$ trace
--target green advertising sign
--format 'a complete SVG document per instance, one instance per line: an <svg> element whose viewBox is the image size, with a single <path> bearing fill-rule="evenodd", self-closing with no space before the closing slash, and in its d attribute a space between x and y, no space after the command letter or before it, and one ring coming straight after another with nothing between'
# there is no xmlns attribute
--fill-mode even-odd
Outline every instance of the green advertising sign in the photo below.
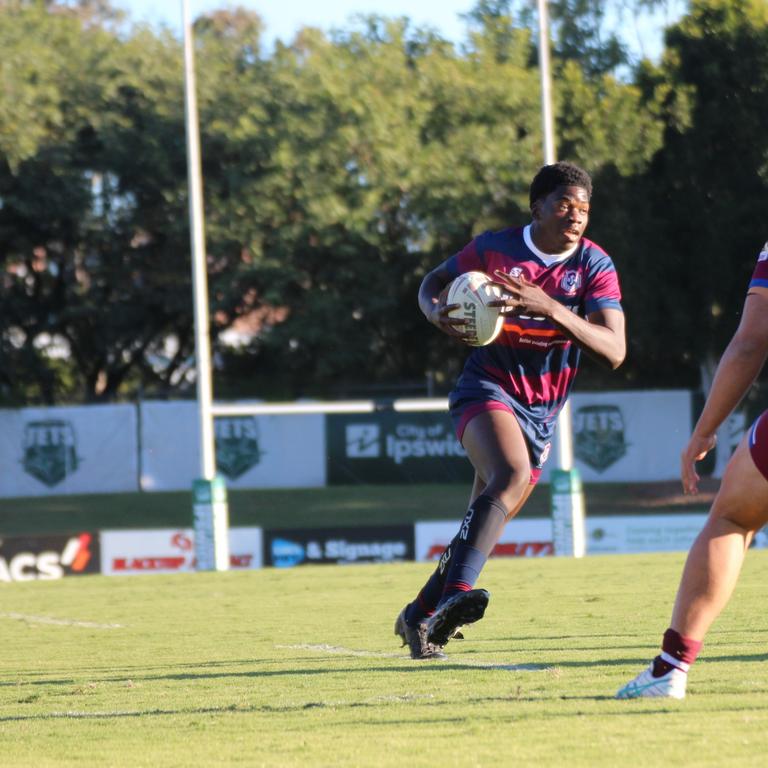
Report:
<svg viewBox="0 0 768 768"><path fill-rule="evenodd" d="M381 413L329 415L326 422L327 460L328 484L381 483L467 483L472 481L473 470L464 450L456 437L451 420L446 413L400 413L385 411Z"/></svg>

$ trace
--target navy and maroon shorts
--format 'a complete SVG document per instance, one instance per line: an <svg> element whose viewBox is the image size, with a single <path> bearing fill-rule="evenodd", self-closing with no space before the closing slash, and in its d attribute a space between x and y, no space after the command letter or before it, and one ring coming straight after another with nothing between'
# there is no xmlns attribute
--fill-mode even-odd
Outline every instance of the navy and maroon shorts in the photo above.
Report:
<svg viewBox="0 0 768 768"><path fill-rule="evenodd" d="M496 410L507 411L516 417L527 443L531 466L530 484L536 484L540 477L551 446L551 430L542 430L542 426L526 416L520 404L501 387L493 382L481 380L468 381L462 376L449 397L449 411L457 437L461 443L465 429L470 420L481 413Z"/></svg>

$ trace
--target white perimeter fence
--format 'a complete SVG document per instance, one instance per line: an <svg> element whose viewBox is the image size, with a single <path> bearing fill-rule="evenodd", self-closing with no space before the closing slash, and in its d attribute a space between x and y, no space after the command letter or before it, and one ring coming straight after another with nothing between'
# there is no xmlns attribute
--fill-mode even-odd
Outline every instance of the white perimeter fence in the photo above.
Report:
<svg viewBox="0 0 768 768"><path fill-rule="evenodd" d="M214 404L217 467L230 489L313 487L354 483L469 482L471 470L448 417L446 399L415 399L390 402L362 401L271 404L244 402ZM102 405L0 410L0 498L85 493L189 490L199 470L196 402L143 401L137 404ZM571 398L575 465L585 482L645 482L677 479L680 454L693 423L692 393L685 390L574 393ZM725 426L711 471L717 476L745 429L744 417L737 416ZM547 483L549 470L557 466L556 440L542 480Z"/></svg>

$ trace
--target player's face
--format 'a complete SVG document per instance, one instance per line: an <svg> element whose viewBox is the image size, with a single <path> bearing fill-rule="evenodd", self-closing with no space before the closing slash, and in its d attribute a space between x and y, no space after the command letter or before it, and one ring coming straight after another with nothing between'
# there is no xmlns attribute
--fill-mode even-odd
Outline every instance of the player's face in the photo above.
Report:
<svg viewBox="0 0 768 768"><path fill-rule="evenodd" d="M584 188L576 186L560 186L544 198L535 203L533 209L535 239L539 247L546 252L554 253L567 250L577 244L583 235L589 220L590 203L587 192Z"/></svg>

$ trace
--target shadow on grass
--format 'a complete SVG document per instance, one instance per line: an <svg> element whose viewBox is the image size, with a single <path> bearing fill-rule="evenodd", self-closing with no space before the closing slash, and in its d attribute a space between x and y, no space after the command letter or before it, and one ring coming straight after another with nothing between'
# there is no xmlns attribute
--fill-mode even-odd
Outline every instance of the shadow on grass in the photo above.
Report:
<svg viewBox="0 0 768 768"><path fill-rule="evenodd" d="M275 664L275 659L246 659L238 660L214 661L149 665L143 664L138 665L108 666L95 667L90 665L76 672L76 676L72 676L73 669L67 669L71 676L51 679L50 675L64 675L63 671L50 670L14 671L12 679L0 680L0 687L18 687L31 685L64 684L78 684L84 680L104 682L124 682L128 680L175 679L214 677L220 676L215 673L205 674L180 672L173 675L154 675L145 674L152 670L185 669L213 669L225 667L248 666ZM222 674L221 676L257 675L260 673L242 673L232 672Z"/></svg>
<svg viewBox="0 0 768 768"><path fill-rule="evenodd" d="M116 675L114 669L108 670L114 674L94 674L54 679L39 679L28 681L24 673L18 674L17 680L1 682L0 686L23 688L30 686L82 685L84 681L95 684L104 683L125 683L129 680L134 683L158 681L187 681L221 679L250 678L254 679L286 676L327 675L340 674L344 675L386 673L409 673L459 671L477 672L482 671L501 671L542 672L549 665L519 664L468 663L431 661L425 662L408 660L405 664L388 666L334 667L320 668L294 665L287 669L265 670L194 672L183 672L160 674L147 674L138 669L132 669L130 675ZM316 661L327 662L327 656Z"/></svg>
<svg viewBox="0 0 768 768"><path fill-rule="evenodd" d="M605 668L647 665L649 657L578 660L561 659L550 663L496 663L481 661L418 661L394 656L392 665L345 667L316 665L328 663L329 657L325 655L319 657L304 659L299 667L293 659L290 668L259 670L252 667L268 664L273 665L283 662L276 659L250 659L169 665L89 668L81 674L51 678L41 671L16 672L12 680L0 681L0 687L20 689L44 686L76 686L84 684L135 683L159 681L197 681L223 679L253 679L315 675L406 674L497 671L506 672L545 672L558 669ZM705 659L707 663L763 663L768 661L768 653L710 656ZM170 665L180 670L153 674L152 670L167 670ZM587 696L586 700L610 699L612 696ZM246 666L244 670L231 670L232 666ZM563 696L563 699L582 698ZM476 652L465 652L469 657Z"/></svg>
<svg viewBox="0 0 768 768"><path fill-rule="evenodd" d="M761 654L737 655L732 654L715 656L705 655L700 658L707 663L714 662L763 662L768 661L768 653Z"/></svg>
<svg viewBox="0 0 768 768"><path fill-rule="evenodd" d="M545 667L552 668L596 668L617 667L631 665L647 666L656 652L646 656L634 658L579 660L560 660L547 664L539 664L540 669ZM768 653L749 655L729 655L701 657L704 662L709 663L738 662L761 663L768 661Z"/></svg>
<svg viewBox="0 0 768 768"><path fill-rule="evenodd" d="M235 704L218 707L195 707L172 709L115 710L98 712L58 711L25 715L0 716L0 723L7 723L61 720L109 720L210 715L276 715L300 713L315 710L326 710L339 713L355 710L369 710L380 712L384 702L379 700L356 702L332 702L314 701L284 705L247 705ZM508 697L487 697L472 699L466 703L481 707L491 703L507 703L511 705L530 703L539 705L563 702L617 702L614 708L589 711L581 709L512 714L513 719L520 720L532 717L539 720L543 717L549 720L586 717L605 718L653 715L681 711L687 702L642 699L620 702L609 695L581 696L519 697L513 695ZM768 711L768 703L762 706L741 703L741 694L734 693L735 702L732 707L719 693L719 711L733 713L744 712L755 713ZM485 714L472 711L471 716L459 717L454 716L441 718L429 717L429 724L444 723L455 724L463 720L475 723L482 719L497 722L498 712ZM423 725L425 721L423 713L411 718L364 720L367 726ZM334 722L335 727L348 727L350 721ZM404 697L395 703L405 704L410 702ZM428 702L429 707L441 706L439 702Z"/></svg>
<svg viewBox="0 0 768 768"><path fill-rule="evenodd" d="M309 702L301 705L280 707L260 706L241 706L235 705L219 708L206 707L182 709L164 709L104 712L56 712L27 715L0 716L0 723L58 720L104 720L130 718L161 717L176 717L205 715L260 714L286 714L318 709L327 709L331 710L373 708L380 711L381 703L335 703ZM369 724L376 725L423 724L423 718L388 721L364 721ZM430 718L430 724L441 723L455 723L459 721L454 716L443 718ZM336 723L337 726L346 727L348 723Z"/></svg>

